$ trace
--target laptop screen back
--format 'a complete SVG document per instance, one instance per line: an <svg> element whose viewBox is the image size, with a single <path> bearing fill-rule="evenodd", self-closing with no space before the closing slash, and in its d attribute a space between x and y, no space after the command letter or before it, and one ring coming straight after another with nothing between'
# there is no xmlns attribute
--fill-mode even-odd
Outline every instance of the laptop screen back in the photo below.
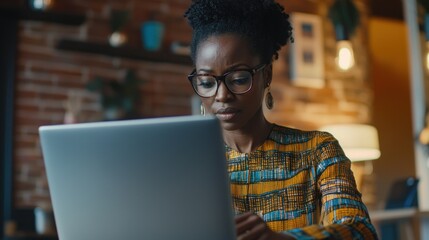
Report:
<svg viewBox="0 0 429 240"><path fill-rule="evenodd" d="M41 142L59 238L63 240L126 239L148 239L152 240L179 239L187 239L226 240L235 238L232 208L223 143L219 123L215 118L194 116L164 118L52 126L40 127Z"/></svg>

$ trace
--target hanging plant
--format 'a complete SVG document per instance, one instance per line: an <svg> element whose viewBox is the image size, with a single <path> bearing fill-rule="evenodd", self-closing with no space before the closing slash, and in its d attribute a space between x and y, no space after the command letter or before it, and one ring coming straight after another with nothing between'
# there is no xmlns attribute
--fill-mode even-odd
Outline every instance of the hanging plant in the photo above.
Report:
<svg viewBox="0 0 429 240"><path fill-rule="evenodd" d="M353 35L357 28L360 22L360 15L359 11L352 0L335 0L329 10L328 15L331 21L335 28L337 34L337 38L347 38L351 35ZM339 33L338 31L344 31L343 33ZM343 39L338 39L341 40Z"/></svg>

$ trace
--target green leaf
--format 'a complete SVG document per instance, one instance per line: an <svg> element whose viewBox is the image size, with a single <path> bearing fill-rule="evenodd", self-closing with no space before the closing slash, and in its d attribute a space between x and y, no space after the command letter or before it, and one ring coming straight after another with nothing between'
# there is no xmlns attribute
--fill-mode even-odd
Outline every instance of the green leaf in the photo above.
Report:
<svg viewBox="0 0 429 240"><path fill-rule="evenodd" d="M86 85L86 89L92 92L94 92L101 91L103 87L104 81L100 77L96 77L95 79L87 83L89 84Z"/></svg>

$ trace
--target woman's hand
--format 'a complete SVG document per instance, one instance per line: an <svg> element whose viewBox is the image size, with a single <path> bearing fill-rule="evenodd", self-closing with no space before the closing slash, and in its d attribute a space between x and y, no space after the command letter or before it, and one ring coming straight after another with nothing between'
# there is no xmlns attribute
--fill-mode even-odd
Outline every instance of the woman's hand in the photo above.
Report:
<svg viewBox="0 0 429 240"><path fill-rule="evenodd" d="M285 240L294 239L292 237L275 232L270 229L263 220L262 218L255 214L250 212L248 212L238 216L235 218L237 237L238 240Z"/></svg>

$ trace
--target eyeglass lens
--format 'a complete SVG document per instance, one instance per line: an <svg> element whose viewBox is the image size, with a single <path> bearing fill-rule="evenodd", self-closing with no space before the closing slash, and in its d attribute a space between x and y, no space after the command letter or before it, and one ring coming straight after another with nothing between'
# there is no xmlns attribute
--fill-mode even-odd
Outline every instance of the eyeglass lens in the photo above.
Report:
<svg viewBox="0 0 429 240"><path fill-rule="evenodd" d="M224 82L229 90L233 93L238 94L247 92L251 88L252 84L252 74L247 71L235 71L230 73L225 76ZM217 91L218 87L218 82L215 77L207 75L196 75L192 80L193 85L198 94L205 97L210 97L215 95Z"/></svg>

